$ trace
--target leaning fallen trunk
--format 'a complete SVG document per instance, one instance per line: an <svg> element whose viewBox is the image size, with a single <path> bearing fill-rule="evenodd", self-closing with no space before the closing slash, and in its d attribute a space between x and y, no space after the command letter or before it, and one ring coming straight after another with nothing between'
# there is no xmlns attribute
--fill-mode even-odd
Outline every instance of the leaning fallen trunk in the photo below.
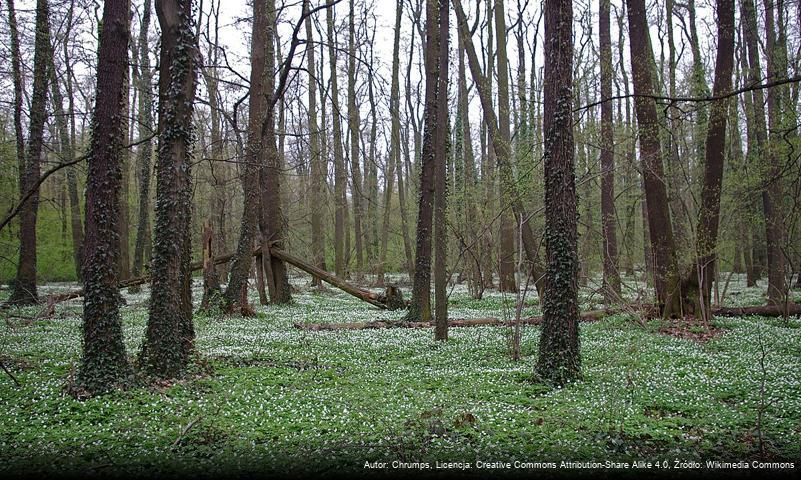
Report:
<svg viewBox="0 0 801 480"><path fill-rule="evenodd" d="M317 277L355 297L382 309L396 309L395 305L388 307L385 299L389 294L382 295L358 288L341 279L302 260L282 250L275 248L270 248L271 254L312 275ZM75 291L52 295L47 299L47 303L57 303L81 297L85 294L83 288ZM150 276L147 274L139 277L128 279L118 284L120 289L132 286L144 284L150 281ZM230 253L213 258L214 265L225 263L231 260L235 254ZM203 269L203 262L199 261L189 265L192 271ZM259 255L261 251L260 247L253 250L253 255Z"/></svg>

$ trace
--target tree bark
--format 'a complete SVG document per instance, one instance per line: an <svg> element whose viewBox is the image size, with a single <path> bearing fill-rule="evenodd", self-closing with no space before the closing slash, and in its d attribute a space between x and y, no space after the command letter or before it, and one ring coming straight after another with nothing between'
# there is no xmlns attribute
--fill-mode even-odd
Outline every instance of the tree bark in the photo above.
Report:
<svg viewBox="0 0 801 480"><path fill-rule="evenodd" d="M410 322L419 321L432 321L430 302L433 212L436 173L438 129L447 127L437 124L440 118L437 113L439 88L439 17L438 2L434 0L426 0L426 16L424 58L425 68L425 85L424 136L422 145L416 247L415 273L410 307L405 320Z"/></svg>
<svg viewBox="0 0 801 480"><path fill-rule="evenodd" d="M511 168L502 168L499 173L502 177L500 185L501 192L500 199L499 238L499 292L516 292L514 247L515 227L514 215L509 211L518 188L510 189L506 187L516 184L517 179L505 177L513 174ZM507 37L506 33L505 10L503 0L494 0L494 17L496 37L498 92L498 132L503 142L511 149L508 62L506 43ZM496 156L500 161L500 156L496 150ZM508 162L512 159L508 157L504 161Z"/></svg>
<svg viewBox="0 0 801 480"><path fill-rule="evenodd" d="M132 271L132 277L138 277L141 273L146 262L145 255L146 245L151 242L150 209L150 198L151 164L153 145L151 140L153 120L151 83L152 77L150 62L148 35L151 16L151 0L145 0L143 7L138 38L139 70L134 87L138 88L138 128L140 145L137 150L137 177L139 185L137 226Z"/></svg>
<svg viewBox="0 0 801 480"><path fill-rule="evenodd" d="M191 0L156 0L156 12L162 33L160 59L158 126L159 142L156 170L157 175L155 220L150 307L146 333L139 360L142 367L148 374L157 379L175 378L183 373L193 352L194 332L192 317L190 260L191 256L191 158L193 135L192 119L196 86L196 63L197 47L192 25Z"/></svg>
<svg viewBox="0 0 801 480"><path fill-rule="evenodd" d="M84 269L85 291L83 317L83 353L78 378L78 387L94 394L129 384L133 373L127 359L118 304L120 295L118 285L118 257L120 253L120 239L115 228L120 205L121 160L122 148L127 132L121 117L125 116L123 97L127 93L124 87L128 61L129 17L129 0L111 0L104 3L103 20L98 49L97 92L92 125L92 139L88 159L89 170L88 174L86 218L86 264Z"/></svg>
<svg viewBox="0 0 801 480"><path fill-rule="evenodd" d="M781 175L782 168L779 154L784 148L780 145L785 141L782 137L783 118L782 93L780 88L772 88L767 90L768 132L765 153L765 160L764 178L765 194L763 195L767 248L768 284L768 298L771 303L779 305L784 303L786 292L785 266L786 262L784 248L785 231L782 212L783 208L783 187ZM774 0L764 0L765 14L767 73L769 79L786 78L786 71L782 72L781 59L781 43L777 41L775 29L774 8Z"/></svg>
<svg viewBox="0 0 801 480"><path fill-rule="evenodd" d="M25 193L23 190L25 169L25 141L23 131L22 112L24 97L24 78L22 74L22 69L17 22L16 17L15 0L7 0L9 32L10 34L10 43L12 72L14 88L14 122L19 185L21 195Z"/></svg>
<svg viewBox="0 0 801 480"><path fill-rule="evenodd" d="M214 236L211 219L207 218L204 223L203 228L202 243L203 281L203 296L201 302L201 309L206 310L211 308L214 301L214 297L221 293L219 278L214 260Z"/></svg>
<svg viewBox="0 0 801 480"><path fill-rule="evenodd" d="M639 142L646 202L649 235L654 264L654 280L658 303L663 304L665 317L682 316L684 311L673 230L668 205L668 199L665 185L657 114L655 101L647 96L653 95L653 59L650 45L644 0L627 0L633 78Z"/></svg>
<svg viewBox="0 0 801 480"><path fill-rule="evenodd" d="M268 15L266 2L261 1L253 3L253 21L252 30L250 88L248 115L248 136L243 168L240 169L244 191L243 210L236 253L231 264L229 282L224 295L228 304L227 308L229 312L238 311L249 313L251 309L247 303L247 285L248 275L252 264L251 253L256 236L260 200L259 187L259 175L265 148L261 136L261 126L264 119L265 104L267 92L265 82L267 72L266 67Z"/></svg>
<svg viewBox="0 0 801 480"><path fill-rule="evenodd" d="M717 245L720 214L720 200L722 188L727 121L729 101L723 100L712 103L706 139L704 172L697 228L696 249L697 260L694 271L690 273L690 286L695 286L696 292L700 297L694 309L696 315L702 314L706 320L710 316L706 313L711 311L711 292L717 258ZM713 96L719 96L729 92L732 87L732 78L734 47L734 0L717 0L717 53L713 91Z"/></svg>
<svg viewBox="0 0 801 480"><path fill-rule="evenodd" d="M437 65L436 132L434 149L435 173L435 209L434 213L435 227L434 235L435 251L434 279L435 287L435 340L447 341L448 337L447 272L447 176L448 139L450 130L448 116L448 95L449 31L449 0L439 0L438 16L437 55L436 59Z"/></svg>
<svg viewBox="0 0 801 480"><path fill-rule="evenodd" d="M391 117L390 144L386 164L385 178L384 207L382 223L381 248L377 276L377 284L382 287L385 283L384 275L386 270L392 194L394 186L395 168L400 166L400 106L399 91L400 35L403 6L403 0L397 0L396 9L393 49L392 74L389 112Z"/></svg>
<svg viewBox="0 0 801 480"><path fill-rule="evenodd" d="M559 0L545 0L545 66L543 87L544 97L546 240L547 269L546 273L542 328L536 370L544 378L557 384L563 384L581 376L578 330L579 315L577 275L578 271L576 198L573 130L571 110L572 102L573 73L572 4Z"/></svg>
<svg viewBox="0 0 801 480"><path fill-rule="evenodd" d="M335 225L334 246L335 254L335 274L341 278L345 278L346 260L346 253L344 249L346 229L346 220L347 200L346 196L347 178L347 168L345 164L342 143L341 120L342 114L340 110L337 75L336 36L334 32L333 17L333 7L326 9L327 34L330 71L333 136L334 164L334 183Z"/></svg>
<svg viewBox="0 0 801 480"><path fill-rule="evenodd" d="M43 146L44 127L47 117L46 109L47 103L48 74L49 58L52 54L50 40L49 9L47 0L36 0L36 28L34 52L33 92L32 94L27 151L25 155L25 168L20 190L22 195L35 187L40 175L40 165ZM37 189L24 204L20 214L20 244L16 276L8 303L12 305L28 305L37 303L38 299L36 282L37 278L37 260L36 229L39 199L39 189Z"/></svg>
<svg viewBox="0 0 801 480"><path fill-rule="evenodd" d="M356 271L356 278L360 279L364 272L364 255L362 219L363 214L362 203L363 196L362 187L362 176L359 158L360 152L359 126L360 122L359 113L356 102L356 66L355 11L354 0L350 0L349 21L349 48L348 77L348 121L350 137L350 157L352 179L351 188L353 203L355 237Z"/></svg>
<svg viewBox="0 0 801 480"><path fill-rule="evenodd" d="M314 73L316 68L312 23L311 16L307 16L305 20L305 26L307 41L306 50L308 77L308 119L310 152L311 190L310 215L311 219L311 240L312 256L315 265L322 270L326 269L325 260L322 209L321 206L325 204L324 199L324 187L327 168L320 151L320 138L317 120L316 78ZM322 287L321 280L314 276L312 281L315 286ZM308 0L304 0L303 7L307 13L310 6Z"/></svg>
<svg viewBox="0 0 801 480"><path fill-rule="evenodd" d="M606 304L617 302L621 297L616 227L617 221L615 206L614 180L615 176L614 141L612 102L607 100L601 106L601 151L600 160L602 173L601 184L601 206L603 242L603 287ZM601 76L601 100L608 99L612 96L612 85L613 75L610 18L610 0L600 0L599 11L599 41Z"/></svg>
<svg viewBox="0 0 801 480"><path fill-rule="evenodd" d="M271 304L285 304L291 302L291 293L286 266L282 260L269 254L271 244L279 249L284 247L284 221L281 197L281 179L283 162L276 145L275 124L275 106L282 93L283 84L275 85L275 70L276 17L274 0L268 0L267 4L265 75L265 115L260 127L261 143L264 149L264 161L260 173L261 195L261 242L263 254L262 258ZM295 51L291 48L281 72L282 84L285 79Z"/></svg>
<svg viewBox="0 0 801 480"><path fill-rule="evenodd" d="M63 98L57 76L55 61L55 54L49 59L48 74L56 126L58 134L61 162L74 162L74 153L68 123L68 119L63 106ZM80 214L80 206L77 196L77 186L73 167L69 167L66 171L67 187L70 191L70 211L73 246L73 257L78 281L82 282L83 244L84 233ZM72 189L76 190L73 197Z"/></svg>

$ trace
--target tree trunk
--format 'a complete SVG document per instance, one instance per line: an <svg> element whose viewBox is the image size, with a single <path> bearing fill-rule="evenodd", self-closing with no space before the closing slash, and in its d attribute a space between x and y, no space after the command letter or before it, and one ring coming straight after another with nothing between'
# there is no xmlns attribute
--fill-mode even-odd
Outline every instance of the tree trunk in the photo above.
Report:
<svg viewBox="0 0 801 480"><path fill-rule="evenodd" d="M449 2L445 0L439 0L438 17L438 27L436 60L438 64L437 71L436 128L434 151L435 173L435 209L434 213L435 227L434 237L435 249L434 281L435 285L435 340L448 341L447 268L447 176L448 138L450 130L448 116L448 72L449 50ZM433 54L433 50L428 50L429 54Z"/></svg>
<svg viewBox="0 0 801 480"><path fill-rule="evenodd" d="M146 261L145 256L146 244L151 243L150 204L151 162L153 147L153 143L149 138L152 134L153 117L152 106L152 93L151 89L152 77L150 63L148 35L151 16L151 0L145 0L143 7L138 39L139 71L136 79L135 86L138 90L138 127L140 144L137 150L137 177L139 185L138 206L138 215L132 272L132 277L138 277L141 273Z"/></svg>
<svg viewBox="0 0 801 480"><path fill-rule="evenodd" d="M308 113L309 119L308 123L309 131L311 183L311 202L310 206L311 228L311 239L312 257L314 261L314 265L321 269L326 271L324 245L323 214L322 205L325 205L325 183L327 168L320 151L320 138L317 120L316 80L315 75L316 64L313 37L312 20L310 15L305 18L305 27L307 40L306 51L308 70ZM318 287L322 286L321 279L313 277L312 283ZM303 9L308 13L309 5L308 0L304 0Z"/></svg>
<svg viewBox="0 0 801 480"><path fill-rule="evenodd" d="M16 151L18 170L17 175L19 183L20 194L25 195L23 190L25 170L25 141L23 132L22 113L24 98L24 78L22 74L21 58L19 44L19 39L14 0L7 0L10 41L12 72L14 87L14 120L16 147Z"/></svg>
<svg viewBox="0 0 801 480"><path fill-rule="evenodd" d="M221 291L220 286L219 279L214 261L214 236L211 219L207 218L204 222L203 228L202 243L203 281L203 296L201 302L201 309L206 310L210 309L213 305L214 297L219 295Z"/></svg>
<svg viewBox="0 0 801 480"><path fill-rule="evenodd" d="M191 286L191 159L193 132L192 119L196 86L196 39L192 30L191 2L187 0L157 0L156 11L162 33L160 59L158 127L159 143L156 170L156 201L150 309L145 338L140 355L140 365L148 374L157 379L175 378L183 373L193 350L194 330L192 319Z"/></svg>
<svg viewBox="0 0 801 480"><path fill-rule="evenodd" d="M396 168L398 183L398 196L401 221L402 236L404 244L405 264L407 273L411 282L414 277L414 255L409 225L409 220L407 204L407 192L413 182L410 176L406 176L404 182L404 162L407 166L411 164L412 148L409 144L410 137L414 135L407 130L406 139L403 143L404 154L402 160L399 153L397 157ZM414 116L411 111L410 105L411 99L411 68L413 61L415 31L413 30L411 34L409 60L407 66L407 75L405 84L407 112L407 118L410 118L413 124L415 123ZM411 170L407 168L407 173ZM414 133L415 128L411 129Z"/></svg>
<svg viewBox="0 0 801 480"><path fill-rule="evenodd" d="M83 317L83 354L78 376L78 387L94 394L130 384L133 373L127 359L118 304L120 295L117 275L120 240L116 233L116 222L119 211L122 149L127 132L121 117L125 116L123 97L127 92L124 87L128 61L129 15L129 0L110 0L104 3L103 20L98 47L97 92L92 125L92 139L88 159L88 172L86 216L86 264L84 270L85 289Z"/></svg>
<svg viewBox="0 0 801 480"><path fill-rule="evenodd" d="M362 201L363 197L361 169L359 159L360 152L359 129L360 120L356 100L356 66L355 11L354 0L350 0L349 23L349 51L348 74L348 119L350 138L350 156L352 180L351 187L353 203L354 225L355 232L356 278L360 279L364 272L364 254L362 220Z"/></svg>
<svg viewBox="0 0 801 480"><path fill-rule="evenodd" d="M25 168L20 190L22 196L35 188L34 192L24 204L20 213L20 244L16 278L8 303L14 305L28 305L37 303L38 299L36 282L37 278L37 260L36 229L39 199L39 189L36 185L40 174L40 164L43 146L44 125L47 118L46 114L49 58L52 54L50 40L49 9L47 0L36 0L36 28L34 52L33 93L32 92L27 151L25 157Z"/></svg>
<svg viewBox="0 0 801 480"><path fill-rule="evenodd" d="M653 79L653 60L650 44L644 0L627 0L633 78L640 150L647 211L648 228L654 264L654 280L658 303L663 304L665 317L682 316L684 312L676 252L662 163L662 151L660 143L658 120L655 101L647 96L654 94Z"/></svg>
<svg viewBox="0 0 801 480"><path fill-rule="evenodd" d="M545 138L546 246L547 265L542 326L536 370L544 378L557 384L563 384L580 377L580 359L578 329L579 316L577 275L578 271L576 198L573 131L571 110L573 78L572 6L567 2L556 0L545 0L545 11L544 133Z"/></svg>
<svg viewBox="0 0 801 480"><path fill-rule="evenodd" d="M513 173L511 168L501 168L501 182L499 240L499 292L516 292L514 247L515 227L514 219L518 215L512 215L509 208L514 200L513 195L517 194L517 189L511 190L506 186L516 184L517 178L505 178ZM511 149L508 65L506 42L507 37L506 33L505 10L503 0L494 0L494 16L496 36L498 91L498 131L502 141ZM512 159L507 157L504 161L508 162ZM496 157L500 158L496 150Z"/></svg>
<svg viewBox="0 0 801 480"><path fill-rule="evenodd" d="M469 107L464 57L465 55L463 42L460 35L458 41L458 104L457 121L461 127L461 132L456 132L461 135L462 143L461 150L462 158L457 160L463 161L463 183L454 188L461 189L464 215L463 219L464 225L462 232L465 244L462 246L467 264L468 278L468 289L473 298L479 299L483 296L484 286L481 265L480 236L476 234L477 224L480 218L476 204L476 183L475 162L468 111Z"/></svg>
<svg viewBox="0 0 801 480"><path fill-rule="evenodd" d="M130 167L129 163L130 158L129 149L126 148L121 151L120 159L121 177L120 186L118 194L120 197L118 216L116 223L120 240L119 246L120 250L118 258L119 278L126 279L130 277L130 254L129 241L130 221L129 206L128 202L130 177L129 173ZM120 120L123 122L125 143L130 143L130 138L128 132L131 123L129 120L132 114L132 108L129 96L130 86L130 70L126 69L123 87L125 92L122 98L123 104L123 114Z"/></svg>
<svg viewBox="0 0 801 480"><path fill-rule="evenodd" d="M779 305L784 303L786 292L785 266L786 262L784 247L785 231L783 219L783 188L781 174L782 167L780 158L784 149L782 143L786 141L782 136L783 123L782 88L767 89L768 131L766 150L766 167L764 171L765 194L763 195L767 248L768 284L768 299L772 304ZM777 79L786 77L781 64L781 42L777 41L774 16L774 0L764 0L765 16L767 72L768 78Z"/></svg>
<svg viewBox="0 0 801 480"><path fill-rule="evenodd" d="M63 98L58 81L54 55L49 60L48 73L54 113L60 148L61 162L73 162L74 156L68 123L68 119L63 107ZM80 206L77 201L71 201L71 219L73 246L73 257L78 281L82 282L83 234L84 234L80 215ZM74 172L71 166L66 171L67 187L71 190L75 181ZM72 200L72 194L69 195ZM77 190L77 186L73 187Z"/></svg>
<svg viewBox="0 0 801 480"><path fill-rule="evenodd" d="M422 145L417 230L415 271L411 302L405 321L431 321L430 289L431 273L433 210L436 173L438 129L447 128L438 124L439 117L437 113L439 86L439 12L436 0L426 0L426 16L424 58L425 68L425 85L424 136Z"/></svg>
<svg viewBox="0 0 801 480"><path fill-rule="evenodd" d="M225 141L222 135L219 94L219 82L216 76L216 70L211 68L203 68L203 73L209 98L211 155L209 167L214 193L214 210L212 223L215 237L213 241L219 249L227 250L228 241L227 226L228 212L233 202L229 202L227 188L227 183L229 179L229 165L224 161L225 151ZM217 65L220 47L218 46L219 14L221 2L216 4L213 44L210 41L207 61L212 65ZM222 264L216 270L220 283L228 283L228 265Z"/></svg>
<svg viewBox="0 0 801 480"><path fill-rule="evenodd" d="M612 83L613 75L610 18L610 0L600 0L599 35L599 41L601 72L601 99L605 100L601 107L601 151L600 160L602 173L601 184L601 206L603 241L603 287L606 304L617 302L621 297L616 228L617 221L615 205L614 173L615 169L614 150L614 139L612 103Z"/></svg>
<svg viewBox="0 0 801 480"><path fill-rule="evenodd" d="M261 222L263 226L261 236L262 258L271 304L285 304L291 302L291 293L286 266L282 260L269 254L270 247L284 248L284 221L281 198L281 179L283 162L277 148L275 134L275 114L276 96L284 93L276 91L275 78L271 72L275 72L276 16L274 0L268 0L267 7L265 74L265 116L260 127L261 143L264 149L264 162L260 173L261 195ZM288 56L290 62L294 52L290 51ZM282 70L281 76L287 73Z"/></svg>
<svg viewBox="0 0 801 480"><path fill-rule="evenodd" d="M243 210L236 253L231 264L229 281L225 294L228 312L237 311L251 313L247 302L247 287L248 275L252 264L251 253L256 236L260 200L259 187L259 175L265 148L261 138L260 131L263 119L267 92L265 82L266 73L267 27L268 29L267 8L265 2L255 2L253 6L253 16L251 56L250 90L248 114L248 137L243 168L240 169L244 191Z"/></svg>
<svg viewBox="0 0 801 480"><path fill-rule="evenodd" d="M720 210L720 201L723 177L727 121L729 101L723 100L712 103L706 139L704 172L700 207L697 226L696 251L697 259L695 269L690 274L688 294L701 294L694 311L696 315L702 314L705 320L710 319L711 305L711 290L717 259L717 246ZM734 0L717 0L717 53L713 91L713 96L720 96L730 91L732 87L732 79L734 44ZM689 291L695 285L695 292Z"/></svg>
<svg viewBox="0 0 801 480"><path fill-rule="evenodd" d="M326 12L328 50L330 70L333 135L334 168L335 232L334 239L335 261L335 274L341 278L345 278L346 260L346 253L344 249L346 225L345 219L347 206L346 192L347 182L347 173L342 146L341 115L339 100L337 75L336 40L333 23L333 13L334 7L329 7Z"/></svg>
<svg viewBox="0 0 801 480"><path fill-rule="evenodd" d="M399 91L400 35L403 6L402 0L397 0L396 9L393 49L392 75L390 97L390 105L389 110L391 118L390 144L386 164L385 178L384 207L382 223L381 248L377 276L377 284L382 287L385 283L384 276L386 269L392 193L396 166L400 166L400 107Z"/></svg>

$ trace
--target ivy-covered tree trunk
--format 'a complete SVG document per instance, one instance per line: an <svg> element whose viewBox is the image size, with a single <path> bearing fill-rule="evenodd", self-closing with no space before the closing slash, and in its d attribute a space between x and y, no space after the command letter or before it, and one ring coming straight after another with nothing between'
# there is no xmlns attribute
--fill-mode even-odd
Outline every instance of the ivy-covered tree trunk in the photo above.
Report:
<svg viewBox="0 0 801 480"><path fill-rule="evenodd" d="M85 287L83 318L83 354L78 377L78 387L92 394L101 393L113 388L124 386L131 381L132 370L127 360L118 305L119 298L118 279L118 258L120 254L120 238L117 232L116 222L120 207L121 153L126 132L121 117L126 113L122 110L125 78L128 65L128 50L129 24L128 0L109 0L104 3L103 20L99 41L96 100L92 123L92 137L88 160L85 251L86 255L83 275Z"/></svg>
<svg viewBox="0 0 801 480"><path fill-rule="evenodd" d="M140 364L147 373L156 378L175 378L183 373L193 350L194 334L192 319L190 259L191 261L191 155L194 136L192 119L196 84L196 40L192 26L191 0L157 0L156 11L162 33L160 58L159 99L159 143L156 169L157 175L152 277L149 316L145 338L140 356Z"/></svg>
<svg viewBox="0 0 801 480"><path fill-rule="evenodd" d="M49 9L47 0L36 0L36 28L34 53L33 91L31 99L31 105L27 151L25 157L25 170L21 180L20 191L23 195L35 188L35 191L24 204L20 212L20 245L16 276L8 303L14 305L28 305L37 303L38 299L36 282L37 274L36 226L39 202L39 188L35 187L40 175L40 167L43 143L44 126L47 118L46 108L47 98L49 57L53 54L50 42Z"/></svg>
<svg viewBox="0 0 801 480"><path fill-rule="evenodd" d="M139 185L138 215L132 272L133 277L138 277L141 273L146 262L145 255L146 244L151 243L150 210L150 197L151 163L153 143L151 139L153 119L151 85L152 77L149 53L148 33L151 17L151 0L145 0L143 6L138 39L139 71L136 77L135 85L138 90L138 127L140 144L137 151L137 177Z"/></svg>
<svg viewBox="0 0 801 480"><path fill-rule="evenodd" d="M543 309L543 318L536 371L542 377L556 384L563 384L579 377L581 368L578 331L579 311L578 302L577 205L575 179L574 148L571 108L572 104L573 69L572 4L558 0L545 0L545 41L544 46L545 66L543 86L544 91L545 187L546 220L545 235L547 265Z"/></svg>

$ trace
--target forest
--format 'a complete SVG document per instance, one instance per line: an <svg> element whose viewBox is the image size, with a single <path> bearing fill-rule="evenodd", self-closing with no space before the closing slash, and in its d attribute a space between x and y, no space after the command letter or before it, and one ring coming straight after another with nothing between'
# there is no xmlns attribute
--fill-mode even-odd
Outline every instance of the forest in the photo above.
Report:
<svg viewBox="0 0 801 480"><path fill-rule="evenodd" d="M762 470L768 474L791 474L801 461L801 1L786 0L0 0L0 451L0 475L14 477L206 477L431 474L435 475L630 474L634 472L669 475Z"/></svg>

